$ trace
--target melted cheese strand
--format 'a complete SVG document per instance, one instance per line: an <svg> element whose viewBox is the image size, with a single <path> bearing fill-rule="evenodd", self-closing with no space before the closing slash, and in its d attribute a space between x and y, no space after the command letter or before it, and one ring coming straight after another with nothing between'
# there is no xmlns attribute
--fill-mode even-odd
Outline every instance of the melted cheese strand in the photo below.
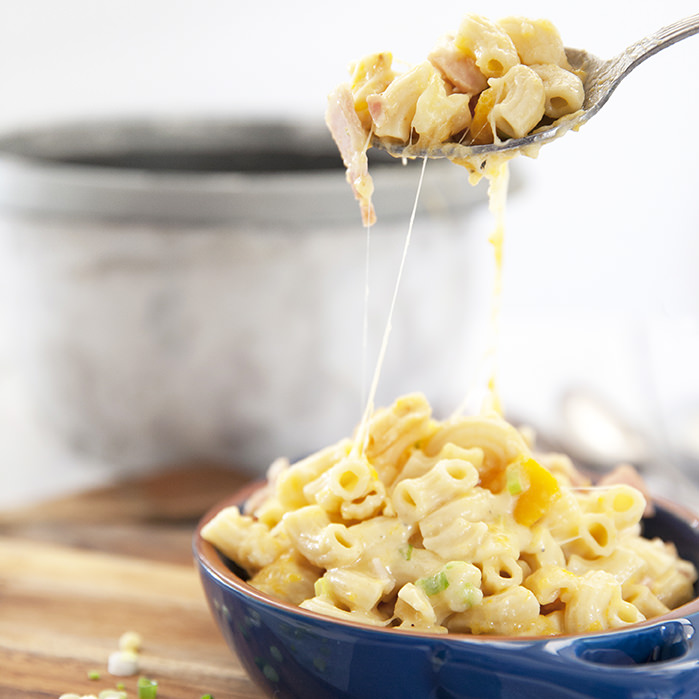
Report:
<svg viewBox="0 0 699 699"><path fill-rule="evenodd" d="M370 295L370 267L371 245L371 237L372 223L368 222L365 226L366 231L365 254L364 306L363 311L362 343L361 386L360 411L365 404L367 399L367 369L368 347L368 326ZM373 136L373 126L369 131L364 148L365 152L370 147L371 139Z"/></svg>
<svg viewBox="0 0 699 699"><path fill-rule="evenodd" d="M489 366L488 391L482 410L485 413L494 411L502 416L502 407L496 381L501 309L502 295L503 261L505 221L505 210L509 178L508 160L502 160L494 163L493 167L485 174L488 180L489 208L495 219L495 226L488 240L493 245L494 257L494 279L491 300L491 307L488 348L486 354Z"/></svg>
<svg viewBox="0 0 699 699"><path fill-rule="evenodd" d="M385 327L381 346L375 368L369 395L367 399L363 415L356 434L353 451L359 454L363 453L368 435L367 430L369 419L374 411L374 404L379 380L384 361L392 326L392 320L408 250L410 243L427 161L426 156L423 161L407 232L400 264L395 284L391 303Z"/></svg>
<svg viewBox="0 0 699 699"><path fill-rule="evenodd" d="M493 246L494 258L494 275L491 302L487 347L480 362L482 369L477 372L476 387L469 390L459 406L454 412L452 417L457 417L471 411L474 395L482 393L481 379L486 383L486 393L481 402L481 414L495 413L502 416L502 407L497 388L497 358L498 354L502 288L505 220L505 209L509 179L508 163L510 158L492 156L481 163L474 161L454 161L468 169L472 173L471 180L474 185L482 176L488 180L488 191L489 209L495 220L494 228L488 239Z"/></svg>
<svg viewBox="0 0 699 699"><path fill-rule="evenodd" d="M360 409L366 404L367 396L367 368L368 346L368 325L370 294L370 264L371 242L371 225L366 225L365 260L364 300L362 337L362 352L361 375L361 396Z"/></svg>

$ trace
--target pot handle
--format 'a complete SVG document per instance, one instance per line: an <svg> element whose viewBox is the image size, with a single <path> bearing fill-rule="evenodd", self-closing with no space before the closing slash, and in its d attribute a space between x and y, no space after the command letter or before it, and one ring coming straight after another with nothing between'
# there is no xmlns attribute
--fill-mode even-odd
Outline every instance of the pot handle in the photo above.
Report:
<svg viewBox="0 0 699 699"><path fill-rule="evenodd" d="M679 666L690 671L696 680L699 675L699 612L688 617L663 621L641 629L631 629L597 635L586 636L551 642L550 651L569 661L576 661L587 666L587 671L593 670L602 673L624 673L624 667L633 668L634 677L651 676L657 678L665 676L666 672L677 673Z"/></svg>

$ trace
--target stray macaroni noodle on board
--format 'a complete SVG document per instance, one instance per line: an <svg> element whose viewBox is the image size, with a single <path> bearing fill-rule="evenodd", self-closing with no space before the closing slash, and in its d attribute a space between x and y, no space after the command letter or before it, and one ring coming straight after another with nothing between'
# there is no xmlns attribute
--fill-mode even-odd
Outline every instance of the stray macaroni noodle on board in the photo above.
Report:
<svg viewBox="0 0 699 699"><path fill-rule="evenodd" d="M593 632L627 625L660 615L694 598L695 566L679 558L673 544L641 537L640 522L647 504L641 490L621 482L594 487L584 481L565 455L535 453L524 434L498 415L461 416L442 422L433 419L427 399L414 393L371 415L364 449L348 438L292 465L281 461L272 465L265 488L247 503L244 513L234 506L221 510L202 530L202 536L248 572L250 585L280 599L329 616L373 625L430 631L514 636Z"/></svg>
<svg viewBox="0 0 699 699"><path fill-rule="evenodd" d="M374 139L387 144L415 145L426 153L448 143L482 145L525 136L542 126L548 126L579 111L583 104L584 90L581 78L570 67L561 36L549 20L512 17L495 22L478 15L466 15L456 33L442 38L425 61L400 74L394 70L392 53L384 52L370 55L350 65L351 82L341 85L329 96L326 120L347 168L347 179L359 203L364 224L371 225L376 219L372 203L373 183L368 170L367 151ZM471 170L473 182L488 174L488 162L504 162L513 155L491 155L456 161Z"/></svg>
<svg viewBox="0 0 699 699"><path fill-rule="evenodd" d="M269 468L266 485L248 500L242 512L236 505L219 511L201 530L202 537L245 570L252 587L308 610L376 626L429 631L518 636L595 632L655 618L693 598L697 572L693 564L680 558L673 544L641 536L641 519L650 506L637 473L624 467L593 487L563 454L537 454L530 438L503 419L491 380L491 395L479 415L436 420L424 395L404 395L391 406L373 412L371 397L356 434L294 464L280 459ZM353 86L341 86L331 97L327 122L339 146L366 225L374 221L366 153L374 132L382 138L420 139L432 145L442 139L497 139L515 135L577 107L583 99L575 75L568 76L562 42L549 22L513 19L495 23L469 15L456 36L444 39L425 63L400 77L393 73L390 54L378 54L355 64ZM498 155L467 163L473 182L485 175L490 181L490 201L498 223L491 239L497 255L496 301L499 289L508 156ZM559 100L550 85L566 85Z"/></svg>

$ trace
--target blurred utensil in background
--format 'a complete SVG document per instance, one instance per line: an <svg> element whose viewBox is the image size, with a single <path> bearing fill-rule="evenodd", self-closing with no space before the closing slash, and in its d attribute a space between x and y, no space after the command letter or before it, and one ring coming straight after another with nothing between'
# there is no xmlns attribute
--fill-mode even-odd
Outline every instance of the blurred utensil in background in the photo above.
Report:
<svg viewBox="0 0 699 699"><path fill-rule="evenodd" d="M666 444L660 435L652 436L639 430L627 421L620 411L598 393L584 387L572 387L563 392L560 401L560 416L563 425L559 442L560 448L583 467L594 472L603 473L621 463L631 464L640 471L654 494L663 495L683 504L699 515L699 453L692 452L692 444L687 444L687 449L681 450Z"/></svg>

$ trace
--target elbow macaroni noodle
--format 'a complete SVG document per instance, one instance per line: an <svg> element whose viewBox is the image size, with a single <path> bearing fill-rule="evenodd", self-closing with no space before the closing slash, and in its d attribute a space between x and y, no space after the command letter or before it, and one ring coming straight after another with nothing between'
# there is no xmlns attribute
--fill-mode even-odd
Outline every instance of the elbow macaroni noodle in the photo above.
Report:
<svg viewBox="0 0 699 699"><path fill-rule="evenodd" d="M679 558L673 544L642 538L640 524L646 503L640 491L624 483L602 487L573 486L571 463L561 455L536 454L518 430L497 415L458 417L442 422L435 420L424 396L418 394L401 397L392 406L376 411L368 422L365 448L349 438L294 464L274 465L263 493L243 513L235 506L220 511L202 530L203 537L246 570L254 587L312 611L373 625L430 631L516 636L590 632L619 627L662 614L692 598L697 573L692 564Z"/></svg>

